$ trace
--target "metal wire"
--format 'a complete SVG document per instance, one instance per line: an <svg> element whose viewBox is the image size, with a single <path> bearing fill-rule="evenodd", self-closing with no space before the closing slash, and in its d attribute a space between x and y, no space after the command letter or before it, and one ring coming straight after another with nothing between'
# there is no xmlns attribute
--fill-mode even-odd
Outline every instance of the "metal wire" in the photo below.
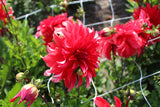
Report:
<svg viewBox="0 0 160 107"><path fill-rule="evenodd" d="M82 11L83 9L84 11L83 4L83 0L79 0L82 1L80 3ZM83 25L85 25L85 12L83 15Z"/></svg>
<svg viewBox="0 0 160 107"><path fill-rule="evenodd" d="M95 97L92 99L96 100L95 99L97 96L97 90L93 80L92 78L92 81L91 81L95 91ZM95 107L95 103L93 101L93 106Z"/></svg>
<svg viewBox="0 0 160 107"><path fill-rule="evenodd" d="M140 88L143 96L149 106L150 107L151 107L150 103L149 102L145 96L145 95L142 88L142 80L143 76L141 68L137 63L137 62L133 60L136 65L138 68L140 72L140 74L141 76L139 80L140 84Z"/></svg>
<svg viewBox="0 0 160 107"><path fill-rule="evenodd" d="M129 85L133 84L140 81L140 79L138 79L136 80L122 86L117 88L105 93L98 95L96 96L101 97L114 92ZM142 80L150 77L155 75L160 74L160 71L157 71L157 72L150 74L141 78ZM90 98L92 99L89 99L85 101L81 101L82 104L92 100L95 98Z"/></svg>
<svg viewBox="0 0 160 107"><path fill-rule="evenodd" d="M47 84L48 91L50 94L50 85L49 85L53 77L51 76L48 81ZM54 101L52 97L51 98L52 104L54 104Z"/></svg>
<svg viewBox="0 0 160 107"><path fill-rule="evenodd" d="M110 26L113 26L114 18L114 10L112 4L112 0L109 0L110 5L112 13L112 17L111 21Z"/></svg>
<svg viewBox="0 0 160 107"><path fill-rule="evenodd" d="M25 15L19 16L21 17L16 18L17 20L25 18L26 16L27 15L29 16L40 12L43 10L41 9L39 9L37 10L27 14ZM70 5L75 4L77 4L83 2L95 1L93 0L85 0L81 1L75 1L67 3ZM54 5L54 4L49 7L52 8L57 7L57 5Z"/></svg>
<svg viewBox="0 0 160 107"><path fill-rule="evenodd" d="M160 73L160 71L154 73L143 77L142 71L139 65L134 61L134 62L138 68L140 72L140 79L138 79L134 81L129 83L117 88L105 93L98 95L97 94L97 90L93 80L91 81L95 91L95 95L94 98L88 99L90 100L82 101L80 102L83 103L93 100L96 100L94 99L98 96L101 97L114 92L115 91L116 91L122 88L135 83L138 82L140 83L140 88L143 96L145 100L149 106L150 107L151 107L150 103L149 102L145 96L145 95L142 88L142 80L146 78L148 78L155 75ZM85 25L85 14L83 14L83 24L88 27L88 26L92 26L108 23L110 23L110 26L113 26L113 22L115 21L124 20L132 18L132 16L120 18L115 19L114 14L114 9L112 4L112 0L109 0L110 6L112 13L112 19L107 21L98 22L90 24ZM43 10L39 9L37 10L32 12L25 15L21 16L15 19L17 19L17 20L25 18L25 26L27 23L27 18L31 15L38 13L42 11ZM77 1L69 2L69 5L76 4L80 3L82 9L84 10L83 4L84 2L95 1L93 0L81 0ZM50 94L50 87L49 85L51 81L52 77L51 76L48 80L47 85L48 91ZM54 13L53 8L58 6L56 5L52 4L54 5L51 5L50 7L52 10L52 16L54 16ZM155 40L160 39L160 37L155 37L157 38L154 38L148 41L149 42L151 42ZM52 103L54 103L54 101L52 97L51 98ZM95 107L95 105L93 101L93 106Z"/></svg>

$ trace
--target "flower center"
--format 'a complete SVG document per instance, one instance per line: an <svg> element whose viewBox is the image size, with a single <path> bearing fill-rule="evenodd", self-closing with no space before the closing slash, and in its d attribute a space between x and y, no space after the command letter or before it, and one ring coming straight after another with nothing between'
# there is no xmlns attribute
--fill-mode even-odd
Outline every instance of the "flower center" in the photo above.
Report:
<svg viewBox="0 0 160 107"><path fill-rule="evenodd" d="M78 60L87 59L88 55L88 53L84 51L76 50L75 55L75 56L77 59Z"/></svg>

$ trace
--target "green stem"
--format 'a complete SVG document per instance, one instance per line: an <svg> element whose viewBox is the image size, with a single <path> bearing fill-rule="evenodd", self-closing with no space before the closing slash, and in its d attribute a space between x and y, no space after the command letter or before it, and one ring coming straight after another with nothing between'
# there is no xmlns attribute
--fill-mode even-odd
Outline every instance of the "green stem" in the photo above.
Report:
<svg viewBox="0 0 160 107"><path fill-rule="evenodd" d="M63 82L63 87L65 95L66 98L67 96L67 89L66 89L64 81Z"/></svg>
<svg viewBox="0 0 160 107"><path fill-rule="evenodd" d="M124 62L123 58L121 58L122 69L121 70L121 78L120 79L122 85L123 74L125 65Z"/></svg>
<svg viewBox="0 0 160 107"><path fill-rule="evenodd" d="M46 99L39 93L39 97L46 103L48 107L51 107Z"/></svg>
<svg viewBox="0 0 160 107"><path fill-rule="evenodd" d="M112 44L112 51L113 55L112 53L113 61L113 66L114 66L117 79L117 81L116 79L117 83L119 83L118 74L116 67L115 58L114 53L114 49Z"/></svg>

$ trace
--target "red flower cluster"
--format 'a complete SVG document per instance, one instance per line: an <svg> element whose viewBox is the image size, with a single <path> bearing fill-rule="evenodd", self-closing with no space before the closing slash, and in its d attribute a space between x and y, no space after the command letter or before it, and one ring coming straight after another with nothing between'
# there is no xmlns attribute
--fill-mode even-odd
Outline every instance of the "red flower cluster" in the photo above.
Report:
<svg viewBox="0 0 160 107"><path fill-rule="evenodd" d="M134 10L133 16L135 20L138 19L139 19L150 20L148 21L152 24L150 25L158 26L156 25L160 24L160 9L159 8L160 6L156 5L155 4L152 8L148 2L146 5L146 7L141 7L143 6L140 7L136 10Z"/></svg>
<svg viewBox="0 0 160 107"><path fill-rule="evenodd" d="M94 102L98 107L111 107L111 105L104 99L100 97L96 97L96 100L95 98ZM121 107L121 102L116 96L114 97L115 101L115 107Z"/></svg>
<svg viewBox="0 0 160 107"><path fill-rule="evenodd" d="M13 17L13 11L11 7L9 7L9 10L7 10L3 7L7 5L6 1L4 0L0 0L0 20L1 20L6 24L9 17L9 16ZM9 11L8 12L8 13L5 12Z"/></svg>
<svg viewBox="0 0 160 107"><path fill-rule="evenodd" d="M82 83L82 77L86 77L86 87L88 87L89 86L92 79L92 77L96 77L95 69L98 68L98 62L99 52L97 51L99 46L98 47L98 42L96 37L95 36L95 32L93 28L91 31L91 29L84 27L80 21L76 22L74 22L70 17L68 20L63 22L62 25L64 27L59 28L55 28L55 31L53 35L54 42L50 42L48 45L48 52L49 52L47 56L43 57L43 59L46 63L49 68L50 66L50 69L45 71L44 76L49 76L50 74L54 74L53 79L51 79L55 82L59 82L60 80L64 80L65 84L69 92L75 85L77 80L78 82L76 87L79 87Z"/></svg>
<svg viewBox="0 0 160 107"><path fill-rule="evenodd" d="M18 104L19 104L24 100L26 100L25 104L28 104L26 103L31 102L26 106L29 107L30 107L33 102L37 99L38 95L38 93L39 93L37 88L35 88L37 87L32 84L27 84L23 86L21 90L15 97L10 100L10 102L14 102L16 98L17 99L20 95L21 97L21 99Z"/></svg>
<svg viewBox="0 0 160 107"><path fill-rule="evenodd" d="M141 7L134 11L133 15L135 20L131 20L125 24L117 25L112 28L105 28L99 32L100 36L100 41L95 36L95 31L90 29L83 26L80 21L76 22L73 21L72 18L68 18L66 13L54 17L50 17L47 19L43 20L40 24L37 29L36 37L44 36L45 45L48 47L48 55L42 58L50 69L45 71L44 75L49 77L52 73L54 78L52 80L55 82L59 82L60 80L64 80L66 86L70 91L77 82L77 87L82 84L82 77L86 78L87 88L91 81L92 77L96 77L95 69L98 68L98 62L99 52L96 50L101 50L102 53L106 58L111 59L111 53L113 50L113 55L117 55L127 58L136 54L140 55L141 51L144 47L149 45L148 40L155 38L151 33L147 33L148 30L152 30L153 26L156 26L160 24L160 10L157 5L151 7L148 3L145 8ZM152 44L155 42L153 40Z"/></svg>
<svg viewBox="0 0 160 107"><path fill-rule="evenodd" d="M141 53L141 49L148 45L147 41L153 38L154 38L154 36L150 34L144 33L148 30L152 30L152 25L156 26L159 24L160 18L160 9L158 9L158 6L155 6L151 8L149 4L147 4L146 8L140 8L136 11L133 13L135 20L131 20L125 24L114 26L116 27L110 28L106 28L100 31L99 33L101 37L101 50L103 55L110 60L111 58L111 52L112 50L114 55L116 55L117 52L120 57L124 57L127 58L136 54L137 52L139 57L140 53ZM150 13L153 12L153 14ZM152 15L155 14L155 16ZM152 44L154 43L153 41Z"/></svg>
<svg viewBox="0 0 160 107"><path fill-rule="evenodd" d="M102 54L109 59L111 59L111 51L113 51L113 53L115 56L117 51L119 55L121 57L129 58L127 57L133 56L137 51L139 55L141 53L141 49L140 49L143 45L142 39L137 35L143 31L141 27L143 21L140 20L134 21L131 20L131 21L125 24L119 25L113 28L109 28L110 35L106 35L107 32L103 30L100 33L102 41L101 40L102 46ZM103 32L105 33L102 33Z"/></svg>
<svg viewBox="0 0 160 107"><path fill-rule="evenodd" d="M62 22L67 20L67 13L63 13L63 14L55 16L56 17L50 16L49 18L45 19L44 20L40 22L40 26L37 27L37 31L36 35L37 39L38 37L42 36L45 38L43 39L45 42L44 46L45 45L49 44L48 43L53 41L53 33L56 27L57 28L58 27L59 28L63 26L62 23Z"/></svg>
<svg viewBox="0 0 160 107"><path fill-rule="evenodd" d="M6 0L0 0L0 22L2 26L0 27L5 28L5 26L7 23L9 19L9 17L10 17L14 18L13 13L13 11L11 7L9 7L9 10L6 10L5 6L7 5ZM1 37L3 32L1 28L0 30L0 35ZM5 24L2 24L3 23ZM3 27L3 25L4 25L4 26Z"/></svg>

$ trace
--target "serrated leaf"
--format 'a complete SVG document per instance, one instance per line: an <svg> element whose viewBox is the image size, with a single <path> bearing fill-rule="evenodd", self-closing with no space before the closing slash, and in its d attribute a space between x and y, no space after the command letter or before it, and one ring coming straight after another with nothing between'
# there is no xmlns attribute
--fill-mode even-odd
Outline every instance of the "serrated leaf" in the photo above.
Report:
<svg viewBox="0 0 160 107"><path fill-rule="evenodd" d="M7 76L9 72L9 70L8 66L4 65L3 66L1 71L0 69L0 75L1 83L0 81L1 85L1 90L2 92L4 85L5 87L5 81L6 83Z"/></svg>
<svg viewBox="0 0 160 107"><path fill-rule="evenodd" d="M134 10L132 9L125 9L125 11L133 13Z"/></svg>

